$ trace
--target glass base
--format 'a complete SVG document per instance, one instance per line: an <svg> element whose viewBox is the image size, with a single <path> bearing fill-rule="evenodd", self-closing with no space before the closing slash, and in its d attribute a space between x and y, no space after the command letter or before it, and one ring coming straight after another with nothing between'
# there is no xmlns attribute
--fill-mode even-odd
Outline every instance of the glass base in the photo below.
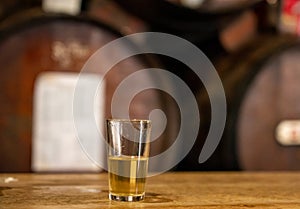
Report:
<svg viewBox="0 0 300 209"><path fill-rule="evenodd" d="M130 196L126 196L111 194L109 194L109 198L110 200L121 201L133 202L138 201L144 200L144 194L142 195Z"/></svg>

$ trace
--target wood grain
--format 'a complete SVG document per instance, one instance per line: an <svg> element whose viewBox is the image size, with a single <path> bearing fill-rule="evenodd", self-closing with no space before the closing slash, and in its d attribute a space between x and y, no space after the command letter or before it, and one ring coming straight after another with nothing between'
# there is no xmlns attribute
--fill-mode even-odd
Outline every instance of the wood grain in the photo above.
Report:
<svg viewBox="0 0 300 209"><path fill-rule="evenodd" d="M108 178L106 173L96 174L0 174L0 208L11 209L18 208L44 208L48 209L57 208L76 208L80 209L85 208L93 209L100 208L149 208L153 209L158 208L207 208L211 209L222 208L300 208L300 172L294 172L197 172L183 173L180 172L176 173L168 173L148 178L146 190L146 197L144 201L132 203L110 201L108 198L108 186L107 182Z"/></svg>

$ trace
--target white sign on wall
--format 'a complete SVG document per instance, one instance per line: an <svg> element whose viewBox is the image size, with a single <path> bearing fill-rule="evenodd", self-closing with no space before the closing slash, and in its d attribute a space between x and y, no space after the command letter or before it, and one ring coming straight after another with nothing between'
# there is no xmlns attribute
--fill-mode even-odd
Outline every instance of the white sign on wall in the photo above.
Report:
<svg viewBox="0 0 300 209"><path fill-rule="evenodd" d="M67 72L44 72L38 76L35 84L33 106L33 127L32 150L32 170L37 172L84 171L101 171L102 169L92 162L87 156L81 146L77 137L77 133L74 126L73 109L73 100L74 92L79 74ZM92 74L80 75L85 77L84 81L86 88L80 91L80 106L83 110L80 115L83 122L89 120L85 110L85 96L89 90L94 90L98 85L101 79L99 75ZM105 94L103 88L100 88L95 96L94 110L95 119L100 131L104 126L104 102ZM97 134L89 131L88 122L86 128L84 129L86 138L92 140L83 142L88 147L88 151L92 152L92 156L96 156L99 158L105 158L105 152L104 148L95 143Z"/></svg>

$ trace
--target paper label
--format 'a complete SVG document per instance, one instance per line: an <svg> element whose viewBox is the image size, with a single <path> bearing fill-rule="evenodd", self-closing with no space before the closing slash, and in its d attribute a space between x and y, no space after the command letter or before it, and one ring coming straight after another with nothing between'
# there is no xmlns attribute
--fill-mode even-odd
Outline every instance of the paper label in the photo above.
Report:
<svg viewBox="0 0 300 209"><path fill-rule="evenodd" d="M43 10L46 12L60 13L64 13L72 15L77 15L80 13L81 9L81 0L43 0L42 5Z"/></svg>
<svg viewBox="0 0 300 209"><path fill-rule="evenodd" d="M33 118L32 161L32 171L100 171L102 169L90 160L82 148L74 125L73 108L73 100L76 84L79 73L53 72L45 72L39 75L35 83L34 95ZM95 119L100 130L104 127L104 89L100 88L95 96L94 111ZM80 91L80 106L84 111L85 103L85 96L88 90L92 90L97 87L100 81L100 76L93 74L80 75L84 77L85 89ZM105 158L104 148L94 144L98 135L91 132L87 126L84 134L93 140L83 142L88 147L88 151L92 152L92 156L98 158ZM85 121L87 116L83 110L80 114L80 118ZM99 159L93 159L97 161Z"/></svg>
<svg viewBox="0 0 300 209"><path fill-rule="evenodd" d="M283 32L300 35L300 1L298 0L283 0L282 3L281 13L280 18L280 30Z"/></svg>
<svg viewBox="0 0 300 209"><path fill-rule="evenodd" d="M276 129L276 138L279 143L284 146L299 145L300 145L300 120L285 120L280 122Z"/></svg>

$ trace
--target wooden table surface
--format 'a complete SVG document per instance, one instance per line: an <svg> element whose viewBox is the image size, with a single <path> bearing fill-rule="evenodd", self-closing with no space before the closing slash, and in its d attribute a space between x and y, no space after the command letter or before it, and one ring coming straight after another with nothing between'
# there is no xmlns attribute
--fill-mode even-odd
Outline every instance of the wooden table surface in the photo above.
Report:
<svg viewBox="0 0 300 209"><path fill-rule="evenodd" d="M18 209L27 208L31 209L74 208L80 209L85 208L93 209L108 208L161 208L165 209L174 208L199 208L203 209L222 208L268 208L272 209L291 208L291 209L300 208L300 172L199 172L171 173L171 172L148 178L146 189L146 197L144 201L132 203L122 202L117 202L108 200L108 179L106 173L98 174L0 174L0 208L7 209L15 208Z"/></svg>

